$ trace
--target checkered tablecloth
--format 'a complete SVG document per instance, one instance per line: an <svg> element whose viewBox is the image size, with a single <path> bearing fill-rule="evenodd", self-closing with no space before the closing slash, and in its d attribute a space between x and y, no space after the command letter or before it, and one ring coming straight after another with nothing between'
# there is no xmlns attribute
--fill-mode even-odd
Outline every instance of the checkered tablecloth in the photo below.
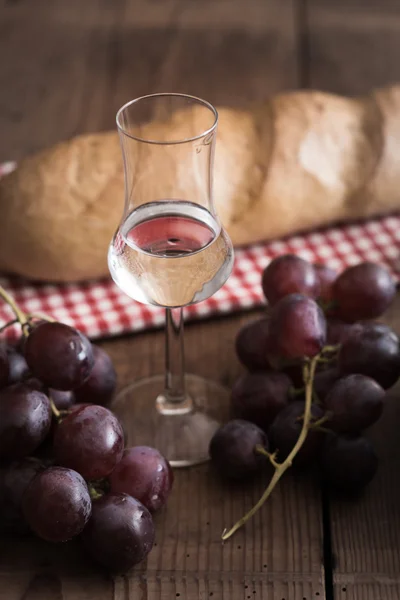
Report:
<svg viewBox="0 0 400 600"><path fill-rule="evenodd" d="M324 263L339 271L348 266L367 260L380 263L388 268L399 282L400 276L400 214L353 224L336 226L268 243L254 245L246 248L236 249L233 273L227 282L212 298L184 309L186 319L198 319L253 308L264 304L260 283L262 271L271 259L282 253L294 253L310 261ZM56 319L75 326L92 338L109 337L131 332L157 327L164 323L164 309L142 305L128 298L110 279L65 285L37 284L14 277L0 276L0 284L12 295L23 310L29 313L43 312ZM0 304L0 325L10 320L13 316L8 306ZM0 164L0 175L12 170L14 163ZM11 338L15 337L17 329L10 327L2 335Z"/></svg>

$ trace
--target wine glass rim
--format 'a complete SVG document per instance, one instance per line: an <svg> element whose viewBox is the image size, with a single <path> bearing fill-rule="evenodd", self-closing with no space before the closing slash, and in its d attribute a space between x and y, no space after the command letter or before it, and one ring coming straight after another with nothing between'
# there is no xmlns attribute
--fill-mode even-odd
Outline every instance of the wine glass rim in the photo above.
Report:
<svg viewBox="0 0 400 600"><path fill-rule="evenodd" d="M210 134L216 129L218 122L218 111L210 102L192 95L181 93L157 93L140 96L126 103L117 111L116 118L117 129L124 135L134 140L145 143L157 145L173 145L186 143L198 140L205 137ZM122 114L126 109L142 100L145 100L158 97L167 97L165 96L185 98L195 101L207 108L209 108L214 115L214 121L211 126L199 134L194 136L176 140L156 140L143 138L130 133L124 128L120 122L120 118Z"/></svg>

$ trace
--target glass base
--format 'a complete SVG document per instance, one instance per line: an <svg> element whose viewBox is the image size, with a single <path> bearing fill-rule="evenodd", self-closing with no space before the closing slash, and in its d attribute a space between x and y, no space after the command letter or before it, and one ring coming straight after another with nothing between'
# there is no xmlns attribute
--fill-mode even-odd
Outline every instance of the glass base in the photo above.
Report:
<svg viewBox="0 0 400 600"><path fill-rule="evenodd" d="M172 467L186 467L206 462L209 458L209 443L217 428L229 418L230 391L222 385L195 375L185 375L185 381L187 400L183 403L175 406L165 401L164 394L165 376L157 376L140 380L123 389L115 398L111 407L120 420L124 429L126 446L145 445L157 448L169 461Z"/></svg>

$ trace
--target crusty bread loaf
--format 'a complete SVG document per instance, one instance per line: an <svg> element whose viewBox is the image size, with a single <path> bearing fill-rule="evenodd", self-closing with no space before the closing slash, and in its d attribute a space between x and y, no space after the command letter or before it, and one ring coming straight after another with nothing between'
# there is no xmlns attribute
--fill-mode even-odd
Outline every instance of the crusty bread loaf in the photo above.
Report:
<svg viewBox="0 0 400 600"><path fill-rule="evenodd" d="M219 108L219 121L214 176L214 196L217 210L235 246L274 238L339 221L386 213L400 208L400 170L397 163L400 150L400 85L375 91L366 98L352 99L314 91L295 92L279 95L250 110ZM80 136L23 160L15 171L0 180L0 269L37 279L55 281L74 281L107 275L106 253L108 245L122 215L124 199L122 160L117 132ZM176 121L160 124L151 123L148 127L176 128ZM159 185L165 185L160 168ZM191 184L183 180L184 187ZM192 118L186 114L180 118Z"/></svg>

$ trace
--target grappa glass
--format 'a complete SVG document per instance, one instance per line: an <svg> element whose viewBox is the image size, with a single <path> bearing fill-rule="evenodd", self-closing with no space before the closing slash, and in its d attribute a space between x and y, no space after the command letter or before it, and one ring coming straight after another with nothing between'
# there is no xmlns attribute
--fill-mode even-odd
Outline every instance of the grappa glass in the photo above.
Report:
<svg viewBox="0 0 400 600"><path fill-rule="evenodd" d="M109 248L108 263L113 280L131 298L145 304L166 307L166 374L136 381L117 395L112 407L123 423L128 445L150 445L159 449L175 468L207 461L209 440L227 413L228 393L224 387L195 375L184 375L183 331L182 307L204 300L212 295L225 283L233 267L232 245L217 216L212 197L212 175L218 116L214 107L206 101L184 94L155 94L136 99L123 106L116 115L123 156L125 179L125 204L123 216Z"/></svg>

